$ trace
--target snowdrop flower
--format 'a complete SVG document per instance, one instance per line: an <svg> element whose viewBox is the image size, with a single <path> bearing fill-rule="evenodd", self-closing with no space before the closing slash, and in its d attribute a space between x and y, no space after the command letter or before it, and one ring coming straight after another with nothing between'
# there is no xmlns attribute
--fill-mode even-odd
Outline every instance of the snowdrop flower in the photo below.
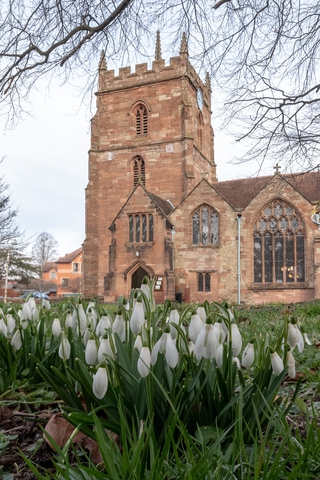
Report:
<svg viewBox="0 0 320 480"><path fill-rule="evenodd" d="M61 333L61 327L60 320L59 318L55 318L53 321L52 326L52 332L53 336L58 337Z"/></svg>
<svg viewBox="0 0 320 480"><path fill-rule="evenodd" d="M287 352L286 359L286 363L288 367L288 374L291 378L295 378L296 374L295 365L295 360L291 350L288 350Z"/></svg>
<svg viewBox="0 0 320 480"><path fill-rule="evenodd" d="M51 307L49 300L45 299L42 299L42 304L43 308L44 308L49 311Z"/></svg>
<svg viewBox="0 0 320 480"><path fill-rule="evenodd" d="M8 332L9 334L13 332L14 328L15 328L16 322L14 318L11 313L8 313L6 319L7 317L7 326Z"/></svg>
<svg viewBox="0 0 320 480"><path fill-rule="evenodd" d="M61 341L58 352L60 358L64 360L65 360L69 359L71 351L71 347L68 339L65 335L65 334L63 331Z"/></svg>
<svg viewBox="0 0 320 480"><path fill-rule="evenodd" d="M6 338L7 334L7 330L8 330L3 318L0 318L0 334L3 334Z"/></svg>
<svg viewBox="0 0 320 480"><path fill-rule="evenodd" d="M216 362L218 367L221 367L223 362L223 345L220 343L217 348L215 354L214 359L215 357Z"/></svg>
<svg viewBox="0 0 320 480"><path fill-rule="evenodd" d="M112 331L115 335L116 332L121 340L121 341L125 341L126 336L125 325L125 320L124 320L122 315L120 314L116 315L116 316L112 326ZM142 309L142 314L143 312L143 308L141 303L138 305L140 305ZM143 313L143 317L144 319L144 315Z"/></svg>
<svg viewBox="0 0 320 480"><path fill-rule="evenodd" d="M214 334L216 336L218 343L224 343L226 337L222 327L222 323L220 319L216 321L213 326Z"/></svg>
<svg viewBox="0 0 320 480"><path fill-rule="evenodd" d="M167 333L166 347L166 351L165 356L167 363L171 368L175 368L177 364L179 359L179 355L175 344L170 334L171 333Z"/></svg>
<svg viewBox="0 0 320 480"><path fill-rule="evenodd" d="M304 327L302 325L300 329L302 336L303 334L303 337L305 341L309 346L313 344L310 340L306 332Z"/></svg>
<svg viewBox="0 0 320 480"><path fill-rule="evenodd" d="M275 375L279 375L284 369L284 365L282 360L278 354L277 352L272 351L272 349L270 349L270 355L272 368Z"/></svg>
<svg viewBox="0 0 320 480"><path fill-rule="evenodd" d="M22 346L22 342L21 333L19 329L14 333L14 334L11 340L11 345L17 350L19 350Z"/></svg>
<svg viewBox="0 0 320 480"><path fill-rule="evenodd" d="M232 359L232 363L233 362L237 364L237 368L240 369L240 359L239 361L238 357L233 357Z"/></svg>
<svg viewBox="0 0 320 480"><path fill-rule="evenodd" d="M254 344L252 339L247 345L242 355L242 359L241 363L244 368L249 369L254 361Z"/></svg>
<svg viewBox="0 0 320 480"><path fill-rule="evenodd" d="M111 346L109 338L103 338L102 340L101 338L100 345L98 351L98 359L99 363L101 363L105 360L108 360L108 356L109 357L112 359L116 358L115 357L112 349Z"/></svg>
<svg viewBox="0 0 320 480"><path fill-rule="evenodd" d="M83 335L83 340L84 346L87 346L87 344L91 336L91 332L92 333L90 329L86 328Z"/></svg>
<svg viewBox="0 0 320 480"><path fill-rule="evenodd" d="M200 333L197 338L195 345L195 356L199 361L203 357L212 360L214 356L219 343L219 338L218 338L210 317L208 317Z"/></svg>
<svg viewBox="0 0 320 480"><path fill-rule="evenodd" d="M104 397L107 391L108 385L108 378L106 368L100 366L93 378L93 382L92 389L94 394L96 398L101 399Z"/></svg>
<svg viewBox="0 0 320 480"><path fill-rule="evenodd" d="M203 306L199 306L197 309L197 313L203 322L205 322L206 318L207 314L206 316L206 311L204 307Z"/></svg>
<svg viewBox="0 0 320 480"><path fill-rule="evenodd" d="M141 297L138 297L137 301L134 307L130 320L130 326L132 333L136 335L140 334L142 325L143 325L145 320L144 317L144 312Z"/></svg>
<svg viewBox="0 0 320 480"><path fill-rule="evenodd" d="M196 313L195 313L191 315L191 318L188 332L190 340L195 344L198 336L200 333L205 323L201 320L200 316Z"/></svg>
<svg viewBox="0 0 320 480"><path fill-rule="evenodd" d="M296 324L295 328L297 329L298 338L297 347L299 352L301 353L304 349L304 338L300 330Z"/></svg>
<svg viewBox="0 0 320 480"><path fill-rule="evenodd" d="M31 309L28 303L27 302L22 305L22 311L21 320L31 320L32 318L32 314Z"/></svg>
<svg viewBox="0 0 320 480"><path fill-rule="evenodd" d="M87 326L93 331L95 330L97 321L97 316L96 312L94 312L92 308L89 308L87 315Z"/></svg>
<svg viewBox="0 0 320 480"><path fill-rule="evenodd" d="M149 301L150 299L151 294L150 290L150 287L148 283L148 281L146 277L144 277L144 278L141 285L140 289L146 296Z"/></svg>
<svg viewBox="0 0 320 480"><path fill-rule="evenodd" d="M239 354L242 348L242 338L238 327L236 323L231 323L231 339L232 345L233 357L237 357Z"/></svg>
<svg viewBox="0 0 320 480"><path fill-rule="evenodd" d="M96 329L96 334L102 336L103 338L108 331L111 326L111 321L109 316L107 315L102 315Z"/></svg>
<svg viewBox="0 0 320 480"><path fill-rule="evenodd" d="M156 343L153 347L151 353L151 364L154 366L157 360L158 355L160 348L161 341L162 337L156 342Z"/></svg>
<svg viewBox="0 0 320 480"><path fill-rule="evenodd" d="M76 324L80 327L80 331L79 333L84 331L86 329L87 325L87 319L82 303L79 303L77 311L75 311Z"/></svg>
<svg viewBox="0 0 320 480"><path fill-rule="evenodd" d="M297 330L292 323L288 323L288 327L287 342L289 346L290 346L293 350L297 344L299 340L299 338Z"/></svg>
<svg viewBox="0 0 320 480"><path fill-rule="evenodd" d="M172 309L169 316L169 323L179 325L180 317L178 312L176 309ZM177 337L178 332L177 332L176 328L171 325L170 326L170 332L172 339L178 338Z"/></svg>
<svg viewBox="0 0 320 480"><path fill-rule="evenodd" d="M98 354L98 352L95 339L94 338L90 338L86 346L85 353L85 359L87 364L89 365L93 365L95 362L97 358Z"/></svg>
<svg viewBox="0 0 320 480"><path fill-rule="evenodd" d="M75 320L73 316L70 312L68 312L66 317L65 324L66 329L71 328L75 328L75 324L74 322Z"/></svg>
<svg viewBox="0 0 320 480"><path fill-rule="evenodd" d="M143 346L142 343L141 335L137 335L137 336L134 343L134 348L136 348L140 353L141 351Z"/></svg>
<svg viewBox="0 0 320 480"><path fill-rule="evenodd" d="M142 377L146 377L149 373L150 369L151 357L149 348L147 346L143 346L141 349L140 354L138 361L137 366L138 371L141 376Z"/></svg>

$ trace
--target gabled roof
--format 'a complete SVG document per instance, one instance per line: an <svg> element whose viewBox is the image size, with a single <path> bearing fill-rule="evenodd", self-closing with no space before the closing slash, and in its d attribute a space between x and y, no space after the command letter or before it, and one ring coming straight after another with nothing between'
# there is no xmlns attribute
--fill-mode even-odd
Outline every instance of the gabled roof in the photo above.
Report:
<svg viewBox="0 0 320 480"><path fill-rule="evenodd" d="M56 270L57 270L57 266L56 266L55 262L46 262L43 266L42 271L44 272L48 272L53 269Z"/></svg>
<svg viewBox="0 0 320 480"><path fill-rule="evenodd" d="M64 256L59 258L55 263L71 263L81 252L82 254L83 248L81 247L76 250Z"/></svg>
<svg viewBox="0 0 320 480"><path fill-rule="evenodd" d="M219 193L236 209L243 210L253 200L274 176L265 176L261 177L257 177L240 179L214 183L212 186ZM320 200L320 172L306 172L308 173L286 174L282 175L278 174L277 175L288 183L302 195L311 203L316 202Z"/></svg>
<svg viewBox="0 0 320 480"><path fill-rule="evenodd" d="M155 205L162 215L164 215L166 219L168 216L174 208L170 205L170 203L158 196L146 190L144 186L140 183L133 189L133 190L125 202L112 222L109 228L110 229L112 229L112 226L117 219L120 215L127 204L138 188L141 187L146 194Z"/></svg>

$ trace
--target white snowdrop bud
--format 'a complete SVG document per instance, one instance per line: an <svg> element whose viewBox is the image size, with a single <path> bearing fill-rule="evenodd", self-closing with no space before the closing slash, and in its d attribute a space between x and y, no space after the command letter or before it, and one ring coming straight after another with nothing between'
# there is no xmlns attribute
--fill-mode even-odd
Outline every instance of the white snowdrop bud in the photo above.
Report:
<svg viewBox="0 0 320 480"><path fill-rule="evenodd" d="M130 326L132 333L136 335L140 334L142 325L143 325L144 321L144 313L143 306L141 302L142 301L137 300L132 313L130 321Z"/></svg>
<svg viewBox="0 0 320 480"><path fill-rule="evenodd" d="M7 334L7 330L8 330L3 318L0 318L0 334L3 334L6 338Z"/></svg>
<svg viewBox="0 0 320 480"><path fill-rule="evenodd" d="M198 336L203 328L204 322L203 322L198 314L192 314L190 322L188 332L190 340L195 344Z"/></svg>
<svg viewBox="0 0 320 480"><path fill-rule="evenodd" d="M22 312L21 319L27 320L31 320L32 318L32 313L30 307L28 303L24 303L22 306Z"/></svg>
<svg viewBox="0 0 320 480"><path fill-rule="evenodd" d="M42 304L43 308L44 308L49 311L51 307L49 300L45 299L42 299Z"/></svg>
<svg viewBox="0 0 320 480"><path fill-rule="evenodd" d="M207 314L206 316L206 311L204 307L203 306L199 306L197 309L197 313L203 322L205 322L206 318Z"/></svg>
<svg viewBox="0 0 320 480"><path fill-rule="evenodd" d="M275 375L279 375L284 369L284 365L282 360L278 354L279 353L270 351L271 364L272 366L273 372Z"/></svg>
<svg viewBox="0 0 320 480"><path fill-rule="evenodd" d="M53 321L52 326L52 332L53 336L58 337L61 333L61 327L60 320L59 318L55 318Z"/></svg>
<svg viewBox="0 0 320 480"><path fill-rule="evenodd" d="M165 356L167 363L171 368L175 368L177 364L179 359L179 355L175 344L170 334L169 333L167 334L166 351Z"/></svg>
<svg viewBox="0 0 320 480"><path fill-rule="evenodd" d="M288 350L287 353L286 357L286 361L288 368L288 374L291 378L295 378L296 374L295 364L295 360L291 350Z"/></svg>
<svg viewBox="0 0 320 480"><path fill-rule="evenodd" d="M149 285L146 279L144 279L142 284L140 288L140 289L146 296L149 301L150 299L151 294Z"/></svg>
<svg viewBox="0 0 320 480"><path fill-rule="evenodd" d="M238 357L233 357L232 359L232 363L233 362L237 364L237 368L240 369L240 359L239 361Z"/></svg>
<svg viewBox="0 0 320 480"><path fill-rule="evenodd" d="M140 353L143 345L142 344L142 340L140 335L137 335L137 336L134 343L134 348L136 348Z"/></svg>
<svg viewBox="0 0 320 480"><path fill-rule="evenodd" d="M241 362L243 367L249 369L254 361L254 346L253 342L249 342L251 343L248 343L242 355L242 360Z"/></svg>
<svg viewBox="0 0 320 480"><path fill-rule="evenodd" d="M146 346L141 348L140 355L138 360L137 367L138 371L141 376L142 377L146 377L149 373L150 369L151 357L149 348Z"/></svg>
<svg viewBox="0 0 320 480"><path fill-rule="evenodd" d="M87 346L87 344L91 336L91 331L87 328L86 328L83 335L83 340L84 346Z"/></svg>
<svg viewBox="0 0 320 480"><path fill-rule="evenodd" d="M86 329L87 325L87 319L86 315L84 311L83 305L80 303L78 306L78 315L79 319L80 331L82 332ZM78 322L78 317L77 319L77 324Z"/></svg>
<svg viewBox="0 0 320 480"><path fill-rule="evenodd" d="M96 398L101 399L104 397L107 391L108 385L108 377L106 368L102 367L100 367L97 371L93 378L93 382L92 389L94 394Z"/></svg>
<svg viewBox="0 0 320 480"><path fill-rule="evenodd" d="M73 315L71 313L67 313L66 317L65 324L66 329L71 328L75 328L75 323L74 323L75 321Z"/></svg>
<svg viewBox="0 0 320 480"><path fill-rule="evenodd" d="M62 335L61 341L58 352L60 358L64 360L65 360L69 359L71 351L71 347L68 339L63 332Z"/></svg>
<svg viewBox="0 0 320 480"><path fill-rule="evenodd" d="M152 349L151 354L151 364L154 365L156 364L161 343L161 337L156 343Z"/></svg>
<svg viewBox="0 0 320 480"><path fill-rule="evenodd" d="M291 323L288 324L288 329L287 342L289 346L293 349L294 349L297 344L299 340L299 338L297 330L293 324Z"/></svg>
<svg viewBox="0 0 320 480"><path fill-rule="evenodd" d="M93 365L95 362L97 358L98 353L95 339L89 339L85 350L85 359L87 364L89 365Z"/></svg>
<svg viewBox="0 0 320 480"><path fill-rule="evenodd" d="M221 344L219 344L217 348L215 353L215 357L214 357L216 361L218 367L221 367L223 362L223 345Z"/></svg>
<svg viewBox="0 0 320 480"><path fill-rule="evenodd" d="M121 340L121 341L125 341L126 336L125 327L125 320L124 320L122 315L118 314L116 316L112 326L112 331L115 335L116 332ZM142 309L142 305L140 302L141 307Z"/></svg>
<svg viewBox="0 0 320 480"><path fill-rule="evenodd" d="M14 318L11 313L8 313L7 316L7 326L8 332L9 334L13 332L14 328L15 328L16 322Z"/></svg>
<svg viewBox="0 0 320 480"><path fill-rule="evenodd" d="M169 316L169 323L179 325L179 323L180 317L178 312L176 309L172 309ZM171 325L170 326L170 332L172 339L178 338L177 337L178 332L177 332L176 328Z"/></svg>
<svg viewBox="0 0 320 480"><path fill-rule="evenodd" d="M101 363L105 360L108 360L108 356L109 357L112 359L116 358L115 357L113 351L111 347L109 338L103 338L102 340L101 338L100 345L98 351L98 362Z"/></svg>
<svg viewBox="0 0 320 480"><path fill-rule="evenodd" d="M103 315L100 319L99 323L96 330L96 334L101 336L104 337L104 336L108 331L111 326L111 321L109 316L107 315Z"/></svg>
<svg viewBox="0 0 320 480"><path fill-rule="evenodd" d="M19 350L22 346L22 342L21 333L19 329L14 333L14 334L11 340L11 345L17 350Z"/></svg>
<svg viewBox="0 0 320 480"><path fill-rule="evenodd" d="M237 357L239 354L242 348L242 338L238 327L236 323L232 323L231 326L231 337L232 345L233 357Z"/></svg>

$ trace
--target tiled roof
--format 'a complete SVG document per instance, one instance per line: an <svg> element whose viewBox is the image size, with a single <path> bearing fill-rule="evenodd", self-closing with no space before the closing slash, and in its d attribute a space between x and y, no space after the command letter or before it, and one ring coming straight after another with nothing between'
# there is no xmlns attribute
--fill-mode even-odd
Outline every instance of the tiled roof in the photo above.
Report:
<svg viewBox="0 0 320 480"><path fill-rule="evenodd" d="M81 247L76 250L70 253L65 255L65 256L59 258L55 263L71 263L74 259L75 258L82 252L83 248Z"/></svg>
<svg viewBox="0 0 320 480"><path fill-rule="evenodd" d="M236 209L244 209L267 184L271 180L272 176L264 176L262 177L257 177L240 179L214 183L212 186L216 190ZM278 175L290 184L310 202L316 202L320 200L320 172L309 172L305 173Z"/></svg>
<svg viewBox="0 0 320 480"><path fill-rule="evenodd" d="M158 207L162 210L165 215L169 215L173 209L169 202L154 194L148 191L147 192L150 197Z"/></svg>
<svg viewBox="0 0 320 480"><path fill-rule="evenodd" d="M52 269L57 270L57 266L56 266L55 262L46 262L43 267L43 272L47 272L51 270Z"/></svg>

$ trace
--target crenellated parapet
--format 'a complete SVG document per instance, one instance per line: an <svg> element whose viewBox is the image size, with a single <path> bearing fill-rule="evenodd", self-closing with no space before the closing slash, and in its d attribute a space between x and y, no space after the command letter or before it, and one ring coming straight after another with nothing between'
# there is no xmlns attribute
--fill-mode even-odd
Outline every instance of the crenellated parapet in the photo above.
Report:
<svg viewBox="0 0 320 480"><path fill-rule="evenodd" d="M99 78L99 87L98 96L104 93L119 90L134 88L138 85L140 86L183 78L186 77L196 90L200 87L203 92L203 98L206 105L210 108L211 100L211 86L207 76L204 83L188 59L188 51L186 38L183 34L180 51L180 55L175 57L170 58L169 64L165 65L165 60L161 58L161 50L159 32L157 32L157 39L155 60L153 61L150 69L147 63L137 64L132 71L130 66L120 68L117 76L114 70L107 70L106 62L100 59Z"/></svg>

